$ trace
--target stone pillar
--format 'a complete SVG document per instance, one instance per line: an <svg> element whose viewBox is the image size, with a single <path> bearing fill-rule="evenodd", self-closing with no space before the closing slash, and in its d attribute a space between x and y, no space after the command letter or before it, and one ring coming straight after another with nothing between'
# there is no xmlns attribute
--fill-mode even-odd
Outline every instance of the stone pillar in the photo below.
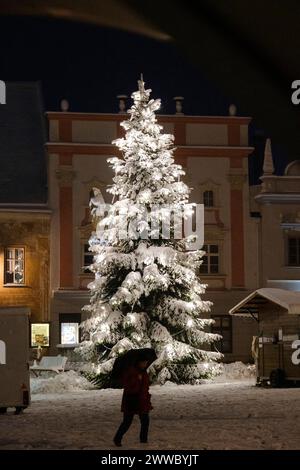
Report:
<svg viewBox="0 0 300 470"><path fill-rule="evenodd" d="M56 171L59 187L59 200L60 222L60 287L62 289L73 288L73 191L72 184L75 174L71 165L60 165Z"/></svg>
<svg viewBox="0 0 300 470"><path fill-rule="evenodd" d="M243 288L245 284L244 248L244 219L243 196L243 188L245 181L245 175L240 173L230 173L228 177L230 184L230 201L231 223L231 261L232 283L232 288Z"/></svg>
<svg viewBox="0 0 300 470"><path fill-rule="evenodd" d="M42 317L42 321L50 321L49 302L49 237L39 236L38 239L38 250L40 261L40 310ZM50 227L48 223L48 232L50 231Z"/></svg>

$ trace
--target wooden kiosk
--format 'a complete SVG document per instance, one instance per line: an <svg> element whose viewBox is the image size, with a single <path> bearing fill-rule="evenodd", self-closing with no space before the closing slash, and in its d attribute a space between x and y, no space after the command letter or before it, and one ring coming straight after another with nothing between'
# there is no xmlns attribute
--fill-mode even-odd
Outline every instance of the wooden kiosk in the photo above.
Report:
<svg viewBox="0 0 300 470"><path fill-rule="evenodd" d="M8 307L6 308L0 308L0 414L6 413L7 409L11 407L15 408L17 414L30 405L29 361L29 309L25 307Z"/></svg>
<svg viewBox="0 0 300 470"><path fill-rule="evenodd" d="M269 384L273 387L279 387L291 382L300 382L300 292L295 292L282 289L272 288L261 288L252 293L240 302L229 311L230 315L235 315L251 317L258 322L259 330L258 337L255 337L253 343L253 354L256 363L257 385Z"/></svg>

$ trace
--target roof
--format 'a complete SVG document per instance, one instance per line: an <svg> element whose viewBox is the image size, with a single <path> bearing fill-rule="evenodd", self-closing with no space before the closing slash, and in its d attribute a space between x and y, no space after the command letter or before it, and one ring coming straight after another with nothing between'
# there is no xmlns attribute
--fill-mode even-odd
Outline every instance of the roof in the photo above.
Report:
<svg viewBox="0 0 300 470"><path fill-rule="evenodd" d="M241 301L231 309L229 311L230 314L235 314L243 316L253 316L259 312L259 306L264 304L268 301L272 302L278 305L287 310L289 314L300 314L300 292L296 292L283 289L271 288L262 288L253 292Z"/></svg>
<svg viewBox="0 0 300 470"><path fill-rule="evenodd" d="M252 119L250 116L212 115L201 115L181 114L177 113L171 114L163 114L158 112L156 116L159 122L171 122L182 121L194 123L201 123L222 124L226 123L230 124L245 125L250 123ZM114 113L83 112L57 111L47 111L45 114L49 120L71 120L104 121L122 121L130 118L130 116L127 112L121 113L120 112Z"/></svg>
<svg viewBox="0 0 300 470"><path fill-rule="evenodd" d="M46 154L44 145L46 140L46 126L40 86L38 82L6 82L6 105L0 105L0 203L25 203L30 204L43 203L47 202L47 187Z"/></svg>

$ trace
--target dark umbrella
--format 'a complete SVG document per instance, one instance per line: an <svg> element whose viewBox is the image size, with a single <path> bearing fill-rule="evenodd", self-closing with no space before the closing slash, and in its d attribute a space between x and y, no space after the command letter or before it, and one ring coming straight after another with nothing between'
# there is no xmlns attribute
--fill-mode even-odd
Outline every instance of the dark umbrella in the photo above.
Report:
<svg viewBox="0 0 300 470"><path fill-rule="evenodd" d="M120 356L116 358L112 371L110 376L112 384L120 385L120 381L122 374L124 370L140 361L148 361L149 365L153 363L157 358L155 350L151 348L143 348L141 349L132 349L126 352Z"/></svg>

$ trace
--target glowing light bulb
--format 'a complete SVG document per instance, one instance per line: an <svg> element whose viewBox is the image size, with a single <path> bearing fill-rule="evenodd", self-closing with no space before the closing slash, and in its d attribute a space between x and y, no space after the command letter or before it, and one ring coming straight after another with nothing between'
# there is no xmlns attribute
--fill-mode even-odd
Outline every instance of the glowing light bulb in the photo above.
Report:
<svg viewBox="0 0 300 470"><path fill-rule="evenodd" d="M128 318L131 323L134 323L135 322L135 318L134 314L128 314Z"/></svg>

